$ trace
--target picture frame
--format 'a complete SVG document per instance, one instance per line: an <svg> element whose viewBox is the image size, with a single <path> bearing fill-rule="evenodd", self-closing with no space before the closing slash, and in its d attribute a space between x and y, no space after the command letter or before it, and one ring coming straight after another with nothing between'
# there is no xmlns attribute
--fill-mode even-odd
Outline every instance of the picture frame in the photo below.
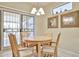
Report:
<svg viewBox="0 0 79 59"><path fill-rule="evenodd" d="M52 16L54 17L49 17L48 20L48 28L58 28L58 16Z"/></svg>
<svg viewBox="0 0 79 59"><path fill-rule="evenodd" d="M79 11L75 11L73 12L72 12L64 14L61 15L61 28L68 28L75 27L79 27Z"/></svg>

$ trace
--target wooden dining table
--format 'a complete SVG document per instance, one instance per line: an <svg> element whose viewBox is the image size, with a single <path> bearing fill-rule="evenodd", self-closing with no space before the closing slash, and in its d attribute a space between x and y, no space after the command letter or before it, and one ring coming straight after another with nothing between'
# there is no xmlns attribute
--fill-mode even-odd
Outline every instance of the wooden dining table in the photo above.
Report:
<svg viewBox="0 0 79 59"><path fill-rule="evenodd" d="M26 38L25 37L24 42L35 44L36 44L36 48L37 56L40 57L41 55L41 45L52 41L51 38L52 37L42 36L35 36L37 37L30 38Z"/></svg>

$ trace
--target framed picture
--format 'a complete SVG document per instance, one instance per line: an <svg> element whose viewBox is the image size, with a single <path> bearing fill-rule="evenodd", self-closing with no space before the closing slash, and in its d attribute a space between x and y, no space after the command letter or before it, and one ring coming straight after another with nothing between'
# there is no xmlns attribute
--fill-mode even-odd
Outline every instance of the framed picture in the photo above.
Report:
<svg viewBox="0 0 79 59"><path fill-rule="evenodd" d="M58 28L58 16L53 16L55 17L49 17L48 20L48 28Z"/></svg>
<svg viewBox="0 0 79 59"><path fill-rule="evenodd" d="M76 12L72 12L64 14L61 15L61 27L64 28L77 27L79 27L79 11L74 11Z"/></svg>

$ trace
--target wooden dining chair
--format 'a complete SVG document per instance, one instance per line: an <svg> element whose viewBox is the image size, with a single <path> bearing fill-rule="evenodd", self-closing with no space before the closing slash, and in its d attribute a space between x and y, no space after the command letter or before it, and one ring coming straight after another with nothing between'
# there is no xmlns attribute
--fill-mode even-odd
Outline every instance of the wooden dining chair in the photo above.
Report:
<svg viewBox="0 0 79 59"><path fill-rule="evenodd" d="M53 44L50 46L43 46L42 51L42 55L48 57L52 56L57 57L58 55L58 51L59 41L61 33L58 33L58 35L56 41L57 42L49 42ZM53 45L54 45L54 46L53 47Z"/></svg>
<svg viewBox="0 0 79 59"><path fill-rule="evenodd" d="M27 53L30 54L31 53L32 54L33 47L30 47L26 48L28 47L25 48L21 47L19 48L16 41L16 36L15 35L10 33L8 36L9 36L10 46L11 44L12 56L15 57L20 57L22 55L23 56L27 56L22 54L26 53L27 55ZM22 53L23 51L24 53ZM24 52L24 51L25 51L26 52Z"/></svg>

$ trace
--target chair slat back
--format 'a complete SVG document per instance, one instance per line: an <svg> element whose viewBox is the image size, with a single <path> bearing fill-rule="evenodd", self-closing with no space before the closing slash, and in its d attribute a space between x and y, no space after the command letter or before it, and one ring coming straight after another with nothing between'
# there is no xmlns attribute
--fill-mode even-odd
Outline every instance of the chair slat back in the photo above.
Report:
<svg viewBox="0 0 79 59"><path fill-rule="evenodd" d="M16 36L12 34L9 34L9 39L12 51L13 57L18 57L19 55L19 53L16 40Z"/></svg>
<svg viewBox="0 0 79 59"><path fill-rule="evenodd" d="M56 42L56 50L58 47L60 38L61 34L62 33L58 33L57 39Z"/></svg>

